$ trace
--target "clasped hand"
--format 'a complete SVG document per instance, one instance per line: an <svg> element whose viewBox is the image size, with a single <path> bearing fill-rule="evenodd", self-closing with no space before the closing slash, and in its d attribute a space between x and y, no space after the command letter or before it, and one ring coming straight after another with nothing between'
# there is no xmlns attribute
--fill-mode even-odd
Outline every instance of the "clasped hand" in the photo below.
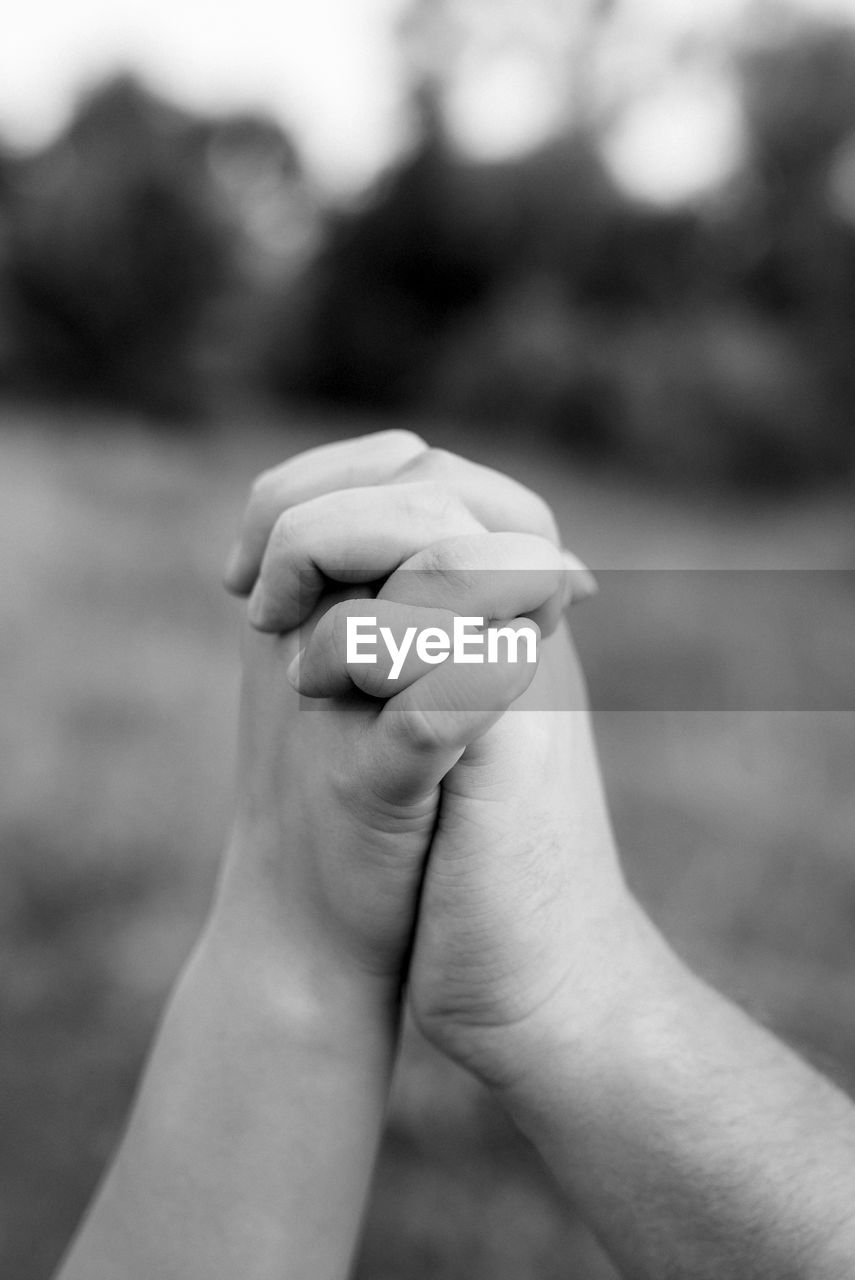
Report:
<svg viewBox="0 0 855 1280"><path fill-rule="evenodd" d="M602 793L581 675L564 618L564 606L592 591L590 574L560 546L555 520L542 499L508 477L427 446L410 432L392 431L313 450L263 474L254 486L225 580L234 593L250 596L244 654L237 819L221 893L221 910L252 927L253 942L292 985L301 982L322 1000L370 989L392 1010L404 985L417 1025L439 1048L492 1083L509 1083L525 1072L527 1057L537 1051L539 1021L570 1012L577 1033L623 998L627 966L616 961L637 929L637 914L621 877ZM540 628L539 664L428 665L411 649L395 682L381 651L374 665L348 663L344 641L347 617L365 609L366 594L379 623L396 630L448 624L459 614Z"/></svg>

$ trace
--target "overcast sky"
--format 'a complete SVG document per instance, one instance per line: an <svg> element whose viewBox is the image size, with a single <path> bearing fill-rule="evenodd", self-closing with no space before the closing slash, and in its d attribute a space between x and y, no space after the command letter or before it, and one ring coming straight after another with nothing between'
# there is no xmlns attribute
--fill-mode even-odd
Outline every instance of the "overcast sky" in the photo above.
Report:
<svg viewBox="0 0 855 1280"><path fill-rule="evenodd" d="M185 104L205 108L256 106L268 109L292 127L314 173L329 187L346 191L369 179L402 139L402 81L394 30L407 0L19 0L5 20L0 49L0 134L24 145L44 140L60 125L81 86L122 65L139 71L149 83ZM667 83L645 100L612 141L612 161L632 185L666 199L716 178L739 150L739 125L727 87L716 75L702 71ZM470 64L452 101L460 136L473 152L489 155L521 147L537 137L556 108L555 88L541 62L514 55ZM629 62L654 58L683 30L718 32L739 18L747 0L624 0L624 58ZM500 23L515 6L511 0L467 0L471 8ZM832 11L855 18L855 0L800 0L810 12ZM528 14L538 8L571 16L580 9L569 0L528 0Z"/></svg>

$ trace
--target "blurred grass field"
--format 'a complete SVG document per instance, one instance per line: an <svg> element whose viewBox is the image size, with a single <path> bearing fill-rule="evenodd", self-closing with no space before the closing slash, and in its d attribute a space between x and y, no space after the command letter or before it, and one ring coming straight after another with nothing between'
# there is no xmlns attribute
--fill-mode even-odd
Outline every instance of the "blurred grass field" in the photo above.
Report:
<svg viewBox="0 0 855 1280"><path fill-rule="evenodd" d="M298 422L195 437L154 435L143 423L5 410L0 433L0 672L0 1275L26 1280L48 1277L113 1147L164 996L201 923L228 825L239 611L219 587L219 571L251 477L258 469L313 443L371 425ZM680 953L855 1091L855 713L801 711L603 711L597 721L605 774L630 880ZM408 1032L357 1274L360 1280L570 1280L603 1280L614 1272L559 1198L536 1158L483 1093ZM465 438L460 450L510 471L545 493L554 505L567 542L595 567L855 568L855 529L849 494L772 504L655 493L573 468L561 457L520 448L509 438ZM607 646L587 652L595 683L651 681L664 661L691 674L714 664L738 681L746 663L773 651L780 679L797 676L805 634L798 626L798 603L787 599L779 612L724 617L713 635L646 610L613 629ZM855 622L855 600L827 601L838 628ZM437 427L435 442L455 445L455 432Z"/></svg>

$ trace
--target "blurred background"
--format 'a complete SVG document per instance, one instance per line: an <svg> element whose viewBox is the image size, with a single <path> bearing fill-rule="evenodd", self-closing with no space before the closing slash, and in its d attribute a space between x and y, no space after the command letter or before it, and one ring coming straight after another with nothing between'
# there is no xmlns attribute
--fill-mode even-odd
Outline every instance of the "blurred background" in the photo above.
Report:
<svg viewBox="0 0 855 1280"><path fill-rule="evenodd" d="M0 956L0 1273L25 1280L49 1276L115 1143L163 998L203 919L228 822L240 611L217 582L251 477L263 467L320 442L397 423L516 475L550 498L567 542L597 569L763 570L762 608L722 608L711 632L705 574L658 575L640 603L580 622L585 660L605 706L596 722L615 820L631 883L682 955L849 1088L855 1088L854 600L849 573L816 575L808 604L790 570L855 569L852 478L855 460L855 1L527 0L216 0L30 0L8 16L0 49ZM358 1268L357 1279L605 1280L615 1274L527 1148L479 1089L408 1034ZM795 689L806 654L834 675L822 712L780 694L774 709L699 710L710 673L742 689L747 662ZM679 673L682 711L656 707L663 673Z"/></svg>

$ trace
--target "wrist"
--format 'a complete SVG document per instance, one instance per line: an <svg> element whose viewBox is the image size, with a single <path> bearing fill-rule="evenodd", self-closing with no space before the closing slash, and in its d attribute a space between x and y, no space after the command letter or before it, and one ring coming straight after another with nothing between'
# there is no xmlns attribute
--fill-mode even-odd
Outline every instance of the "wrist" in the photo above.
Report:
<svg viewBox="0 0 855 1280"><path fill-rule="evenodd" d="M598 928L598 946L586 959L585 965L570 964L566 979L524 1024L510 1030L498 1047L487 1080L524 1131L537 1127L543 1115L554 1120L555 1099L559 1096L567 1107L585 1115L596 1095L599 1099L612 1086L618 1094L636 1086L646 1072L656 1072L656 1060L667 1037L662 1028L679 1018L678 1008L692 978L634 899L627 895L621 910Z"/></svg>
<svg viewBox="0 0 855 1280"><path fill-rule="evenodd" d="M360 1046L385 1050L396 1042L400 1019L400 984L387 974L372 972L357 964L319 928L315 928L309 912L292 900L284 910L271 886L247 871L247 849L228 852L212 908L191 963L204 968L208 982L219 990L224 1005L237 1001L247 1005L260 1017L302 1039L313 1040L331 1052L340 1047L347 1054L358 1052Z"/></svg>

